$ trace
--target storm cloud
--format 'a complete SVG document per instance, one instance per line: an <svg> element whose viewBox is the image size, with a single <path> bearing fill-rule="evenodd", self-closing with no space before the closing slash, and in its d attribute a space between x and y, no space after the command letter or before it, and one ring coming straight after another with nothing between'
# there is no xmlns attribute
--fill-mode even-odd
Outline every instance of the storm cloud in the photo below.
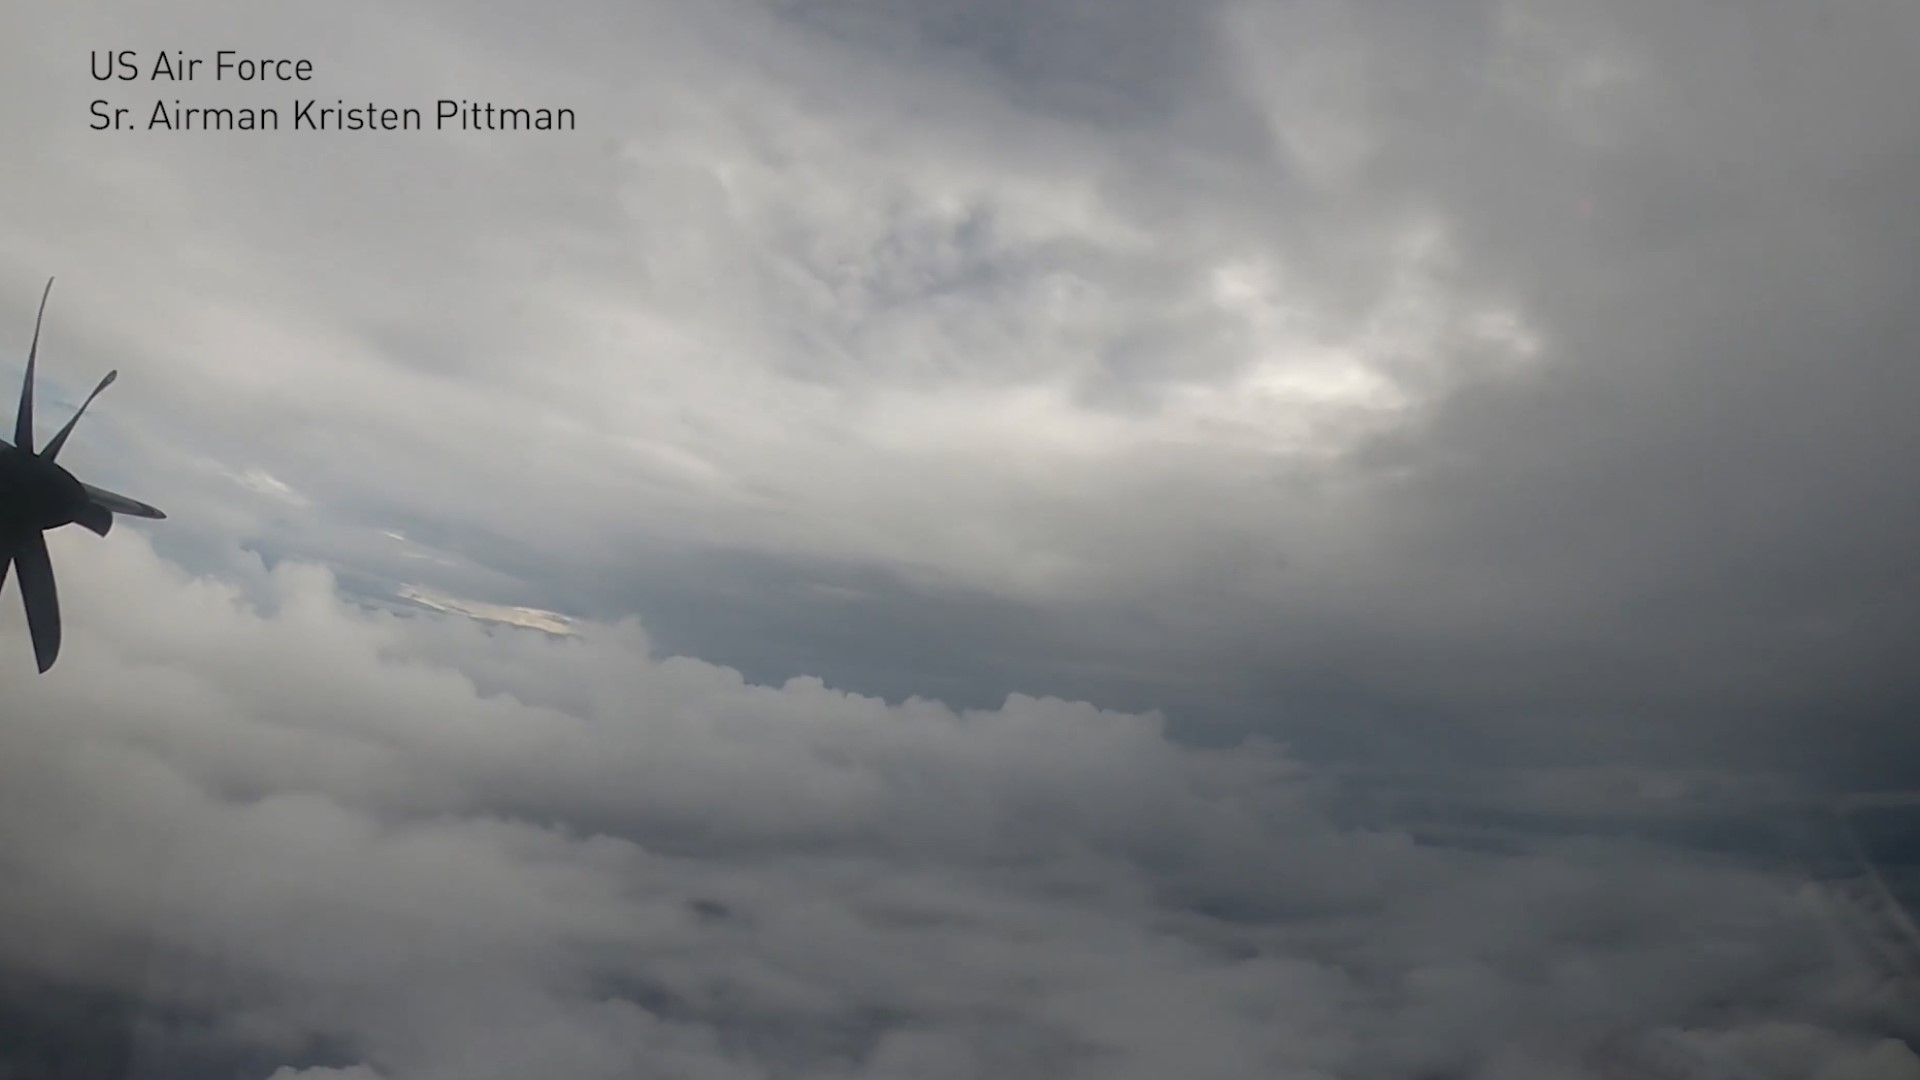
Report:
<svg viewBox="0 0 1920 1080"><path fill-rule="evenodd" d="M54 675L0 674L6 921L0 1012L22 1033L115 1028L143 1074L309 1078L660 1075L1690 1075L1742 1061L1827 1078L1910 1074L1915 943L1896 902L1913 869L1920 525L1915 499L1920 152L1913 4L1448 3L820 1L298 8L194 2L47 7L3 36L0 321L24 347L39 283L58 274L42 348L42 416L57 416L106 367L123 370L61 459L83 477L167 508L161 525L55 542L70 642ZM424 106L439 96L576 109L577 132L93 132L87 103L285 104L295 96ZM89 49L308 57L310 85L95 83ZM18 616L2 616L0 658L22 655Z"/></svg>
<svg viewBox="0 0 1920 1080"><path fill-rule="evenodd" d="M139 380L86 460L190 500L193 545L240 534L262 552L331 561L351 587L386 594L407 583L604 619L640 611L676 646L777 679L807 672L899 697L931 684L981 705L1020 689L1164 708L1197 731L1282 730L1290 701L1438 744L1579 745L1581 753L1715 759L1732 740L1768 764L1811 760L1838 783L1903 785L1913 628L1912 364L1914 130L1904 4L1760 5L1734 23L1710 6L1459 3L1443 10L1327 4L913 5L571 6L536 31L506 11L389 17L381 48L358 47L306 16L198 9L263 48L314 56L319 89L401 103L435 93L577 103L586 129L571 136L110 137L79 122L89 34L135 45L162 31L132 9L109 30L77 13L37 16L10 115L39 150L14 166L21 204L7 248L16 311L49 268L68 276L56 308L62 367L124 358ZM1295 737L1354 754L1352 723L1298 721ZM221 84L182 89L200 102L252 101L264 91Z"/></svg>

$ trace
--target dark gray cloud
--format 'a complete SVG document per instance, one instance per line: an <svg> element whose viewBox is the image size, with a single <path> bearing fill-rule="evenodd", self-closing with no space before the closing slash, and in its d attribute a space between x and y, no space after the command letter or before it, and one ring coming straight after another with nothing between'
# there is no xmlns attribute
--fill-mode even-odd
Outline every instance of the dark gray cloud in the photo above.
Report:
<svg viewBox="0 0 1920 1080"><path fill-rule="evenodd" d="M1448 209L1479 264L1524 288L1525 306L1552 339L1556 371L1533 381L1476 388L1449 401L1422 438L1399 448L1416 477L1403 491L1381 588L1438 597L1433 620L1402 627L1414 693L1525 713L1590 711L1704 730L1716 748L1741 732L1804 754L1840 726L1880 755L1905 744L1893 718L1914 696L1908 670L1916 518L1898 490L1915 449L1901 404L1914 387L1897 357L1909 349L1915 326L1902 303L1915 277L1909 229L1879 193L1909 185L1915 130L1899 102L1898 58L1883 43L1901 35L1912 13L1894 5L1846 5L1820 14L1782 6L1759 11L1735 33L1709 9L1636 13L1594 36L1620 53L1610 62L1632 72L1610 135L1576 146L1564 130L1533 128L1452 94L1422 95L1436 113L1388 146ZM1476 626L1442 646L1438 628Z"/></svg>

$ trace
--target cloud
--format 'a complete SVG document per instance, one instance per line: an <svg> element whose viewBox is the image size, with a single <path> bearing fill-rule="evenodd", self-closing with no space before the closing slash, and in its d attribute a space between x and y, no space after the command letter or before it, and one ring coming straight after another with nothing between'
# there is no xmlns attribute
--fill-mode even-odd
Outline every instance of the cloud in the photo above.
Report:
<svg viewBox="0 0 1920 1080"><path fill-rule="evenodd" d="M1218 734L1265 728L1320 757L1499 744L1508 752L1713 765L1728 747L1847 786L1912 786L1901 702L1910 702L1912 518L1895 463L1912 459L1904 343L1912 337L1909 64L1910 5L1860 0L1820 13L1769 8L1731 46L1717 17L1640 5L1601 14L1550 1L1366 12L1330 4L882 5L836 2L615 9L582 2L535 27L509 12L430 6L382 19L380 43L356 43L316 19L199 3L168 17L47 12L13 62L24 87L7 114L34 140L9 181L36 212L8 234L6 304L23 313L40 275L57 270L53 377L118 362L128 377L72 453L106 482L177 508L173 557L202 562L227 543L332 564L355 593L388 599L405 583L482 603L610 619L641 612L663 640L775 681L808 670L869 690L951 683L970 704L1018 690L1098 696ZM68 118L97 91L71 60L101 41L225 40L240 32L314 58L318 93L573 101L585 129L539 143L486 136L104 141ZM448 560L425 566L385 532L410 535ZM237 101L252 89L198 84L181 93ZM792 586L745 596L738 574Z"/></svg>
<svg viewBox="0 0 1920 1080"><path fill-rule="evenodd" d="M364 51L307 21L243 20L269 40L302 41L328 85L353 94L571 95L590 104L590 135L558 142L270 140L240 159L135 137L115 143L35 118L44 150L21 183L49 198L10 248L24 280L57 252L69 305L63 367L111 350L145 373L113 415L129 445L83 463L139 471L125 486L176 492L177 519L386 582L413 580L372 542L379 531L433 526L494 576L421 583L484 602L562 610L633 601L605 582L669 578L714 547L802 572L845 566L882 577L893 598L975 594L1009 609L988 636L1044 610L1108 603L1177 624L1105 649L1107 667L1133 666L1193 623L1242 626L1251 613L1218 608L1220 592L1338 620L1301 580L1342 580L1375 513L1344 463L1358 447L1416 421L1465 382L1501 377L1529 351L1529 314L1478 280L1441 207L1345 205L1334 181L1296 178L1260 132L1298 128L1251 79L1269 67L1228 47L1278 34L1243 8L1132 5L1055 20L1023 12L837 4L642 11L619 21L649 43L647 60L592 51L630 76L609 83L577 48L495 16L388 18L387 45ZM194 458L236 462L311 501L312 514L250 506L186 473ZM693 610L724 603L725 584L701 578L654 616L688 644L710 644ZM102 205L167 223L166 272L121 229L96 226ZM45 55L79 55L94 26L78 16L35 23ZM1322 131L1350 122L1339 93L1310 95ZM83 203L64 197L74 172L102 190ZM1196 638L1193 665L1239 664ZM232 32L231 13L207 3L193 17ZM1290 223L1245 214L1270 200L1295 212ZM1020 680L1005 671L976 690L994 700ZM790 650L734 634L727 650ZM160 33L132 11L119 34ZM195 85L211 101L250 91Z"/></svg>
<svg viewBox="0 0 1920 1080"><path fill-rule="evenodd" d="M1681 1075L1771 1060L1807 1076L1911 1073L1911 982L1888 907L1844 880L1852 829L1910 866L1914 626L1914 285L1912 4L1875 0L1744 13L1512 0L1377 9L1312 2L568 4L303 10L197 2L48 8L0 44L9 155L0 309L21 328L43 275L59 275L41 360L50 403L112 365L125 374L62 457L84 477L166 507L166 527L56 545L74 637L52 678L9 682L0 753L6 1015L38 1033L112 1027L149 1076L250 1075L693 1075ZM584 130L566 137L181 138L86 131L88 49L161 46L310 55L322 97L539 99L578 107ZM255 89L199 84L181 95L238 104ZM0 658L21 652L18 621L0 621Z"/></svg>
<svg viewBox="0 0 1920 1080"><path fill-rule="evenodd" d="M397 593L400 599L434 610L463 615L485 622L494 622L540 630L547 633L563 636L575 633L566 617L555 613L532 608L482 604L439 595L411 586L405 586Z"/></svg>
<svg viewBox="0 0 1920 1080"><path fill-rule="evenodd" d="M1533 835L1509 854L1420 841L1415 818L1351 821L1338 784L1261 741L1207 750L1170 741L1162 718L1016 695L996 710L955 711L925 698L891 704L800 679L768 687L701 660L658 655L637 624L589 624L565 639L426 612L408 618L344 603L326 571L295 563L227 567L228 584L184 573L133 531L101 541L54 534L74 639L53 675L14 682L0 739L0 842L12 884L0 904L0 960L18 976L120 997L140 1034L129 1076L170 1076L188 1060L255 1063L253 1075L423 1077L680 1075L1063 1076L1596 1075L1674 1048L1758 1065L1788 1039L1808 1068L1920 1075L1920 1059L1895 1042L1903 984L1875 984L1875 962L1828 949L1830 920L1869 918L1845 898L1764 862L1708 858L1630 837ZM0 655L24 656L18 618L0 623Z"/></svg>

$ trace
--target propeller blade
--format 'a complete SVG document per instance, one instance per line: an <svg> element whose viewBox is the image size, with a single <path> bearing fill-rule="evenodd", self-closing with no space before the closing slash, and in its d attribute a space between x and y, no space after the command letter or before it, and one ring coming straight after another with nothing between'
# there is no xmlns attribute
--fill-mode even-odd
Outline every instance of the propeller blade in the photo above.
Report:
<svg viewBox="0 0 1920 1080"><path fill-rule="evenodd" d="M113 524L113 514L108 508L90 500L75 516L75 522L103 538L107 536Z"/></svg>
<svg viewBox="0 0 1920 1080"><path fill-rule="evenodd" d="M150 505L83 482L82 486L92 501L117 514L150 519L165 519L166 515L158 509Z"/></svg>
<svg viewBox="0 0 1920 1080"><path fill-rule="evenodd" d="M54 663L61 645L61 621L55 580L43 533L33 529L17 542L13 552L31 636L40 673L46 673Z"/></svg>
<svg viewBox="0 0 1920 1080"><path fill-rule="evenodd" d="M35 328L26 369L17 417L14 443L17 448L30 453L33 451L33 395L38 339L45 304L53 282L51 277L44 290L36 318Z"/></svg>
<svg viewBox="0 0 1920 1080"><path fill-rule="evenodd" d="M11 543L0 549L0 591L4 591L4 586L8 571L13 560Z"/></svg>
<svg viewBox="0 0 1920 1080"><path fill-rule="evenodd" d="M82 415L95 398L117 378L117 369L108 373L92 392L72 417L40 453L42 457L48 460L55 459L59 451Z"/></svg>

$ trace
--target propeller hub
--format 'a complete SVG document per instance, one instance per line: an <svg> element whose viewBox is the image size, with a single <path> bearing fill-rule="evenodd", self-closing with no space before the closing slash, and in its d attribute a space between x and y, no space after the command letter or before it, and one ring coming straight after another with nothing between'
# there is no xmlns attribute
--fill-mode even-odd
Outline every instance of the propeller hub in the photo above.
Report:
<svg viewBox="0 0 1920 1080"><path fill-rule="evenodd" d="M0 522L10 532L23 527L44 531L73 523L85 507L89 498L82 484L66 470L56 463L12 447L0 451L0 492L7 493L7 499L0 503Z"/></svg>

